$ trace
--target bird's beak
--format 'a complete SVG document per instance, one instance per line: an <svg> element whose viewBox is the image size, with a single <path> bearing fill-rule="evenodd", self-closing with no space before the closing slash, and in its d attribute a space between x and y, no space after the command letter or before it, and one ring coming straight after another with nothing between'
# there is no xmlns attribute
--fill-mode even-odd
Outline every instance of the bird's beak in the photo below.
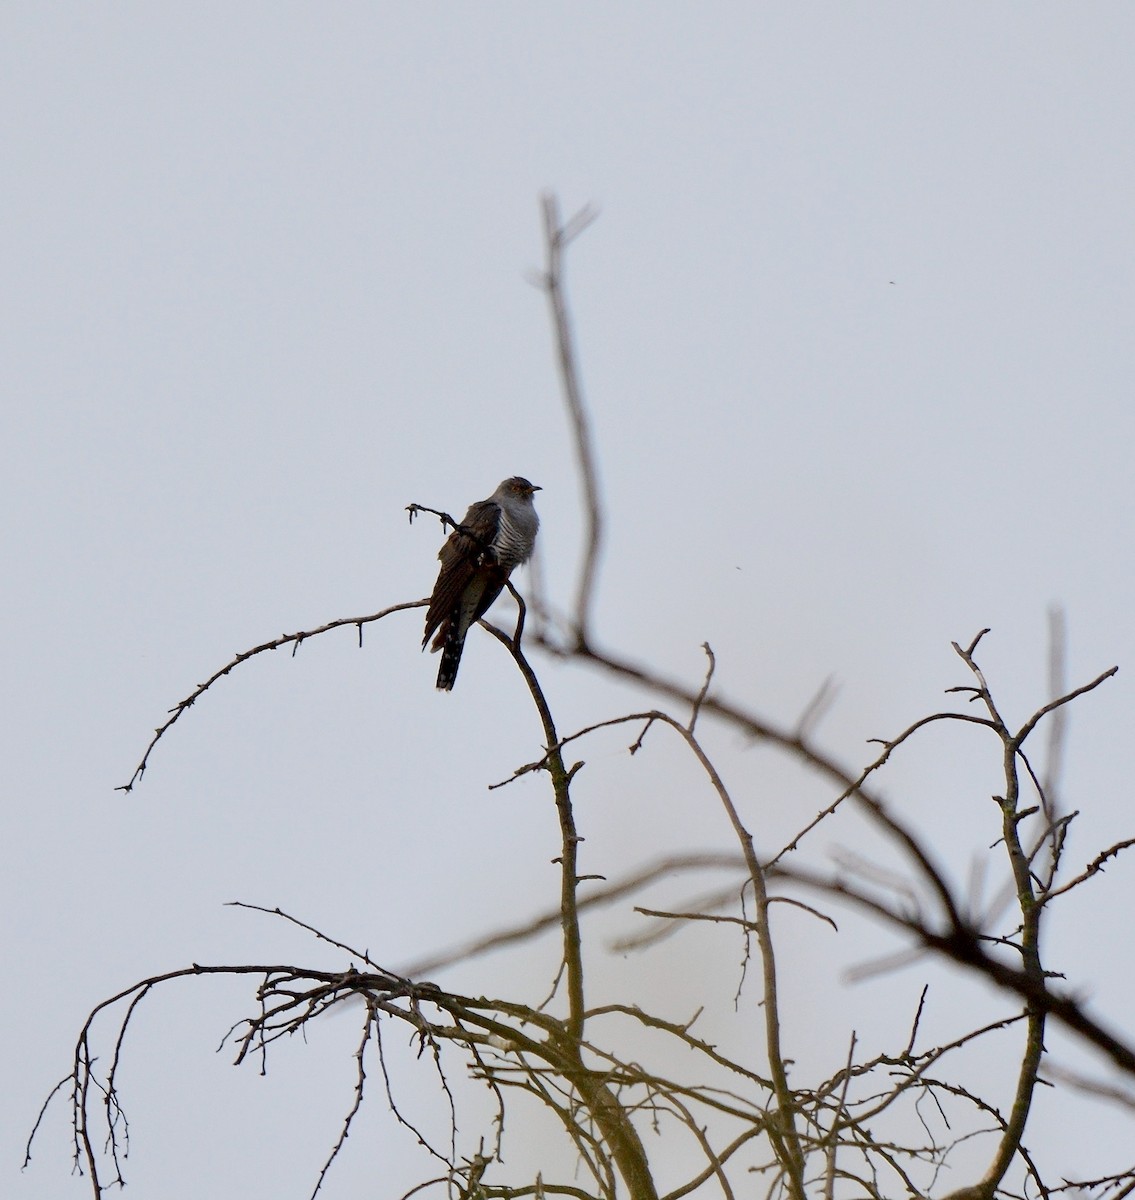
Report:
<svg viewBox="0 0 1135 1200"><path fill-rule="evenodd" d="M538 485L531 485L531 493L535 493L537 491L544 490Z"/></svg>

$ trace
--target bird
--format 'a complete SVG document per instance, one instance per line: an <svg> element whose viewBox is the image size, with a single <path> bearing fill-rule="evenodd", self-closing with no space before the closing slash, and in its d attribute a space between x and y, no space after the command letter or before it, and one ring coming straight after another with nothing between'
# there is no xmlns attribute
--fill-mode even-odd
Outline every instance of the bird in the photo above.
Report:
<svg viewBox="0 0 1135 1200"><path fill-rule="evenodd" d="M471 504L460 525L448 538L437 555L442 563L428 606L422 648L435 633L430 652L442 652L436 683L437 690L451 691L456 678L468 629L487 611L503 589L512 571L530 558L540 523L532 499L541 488L518 475L503 480L489 498Z"/></svg>

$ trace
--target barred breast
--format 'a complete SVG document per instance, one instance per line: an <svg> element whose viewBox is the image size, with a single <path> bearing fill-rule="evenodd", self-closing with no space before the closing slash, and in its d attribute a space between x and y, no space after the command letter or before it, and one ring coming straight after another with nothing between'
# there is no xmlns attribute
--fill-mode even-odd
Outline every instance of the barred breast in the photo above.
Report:
<svg viewBox="0 0 1135 1200"><path fill-rule="evenodd" d="M539 523L534 507L529 503L515 507L520 511L510 511L510 506L502 505L500 524L493 544L499 564L509 571L527 561L532 552Z"/></svg>

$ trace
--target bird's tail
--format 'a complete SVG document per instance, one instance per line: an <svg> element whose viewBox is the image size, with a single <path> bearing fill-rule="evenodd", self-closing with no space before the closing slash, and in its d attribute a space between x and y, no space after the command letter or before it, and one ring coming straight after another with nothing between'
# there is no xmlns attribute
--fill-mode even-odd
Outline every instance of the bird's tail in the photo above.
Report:
<svg viewBox="0 0 1135 1200"><path fill-rule="evenodd" d="M441 647L441 658L436 683L436 689L448 691L452 690L458 671L463 651L465 636L453 622Z"/></svg>

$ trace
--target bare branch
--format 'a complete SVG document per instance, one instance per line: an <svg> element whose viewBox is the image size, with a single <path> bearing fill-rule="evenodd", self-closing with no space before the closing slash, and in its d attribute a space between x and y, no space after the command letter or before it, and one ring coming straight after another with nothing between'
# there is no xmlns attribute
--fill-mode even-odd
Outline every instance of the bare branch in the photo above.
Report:
<svg viewBox="0 0 1135 1200"><path fill-rule="evenodd" d="M851 1035L846 1066L840 1095L837 1103L836 1114L830 1129L824 1195L826 1200L834 1200L834 1192L836 1173L836 1157L839 1144L839 1115L847 1109L847 1093L852 1074L856 1041L856 1034L853 1030Z"/></svg>
<svg viewBox="0 0 1135 1200"><path fill-rule="evenodd" d="M1038 903L1044 904L1082 884L1097 874L1101 873L1109 860L1117 856L1123 851L1135 845L1135 838L1129 838L1114 844L1102 852L1090 863L1086 869L1074 878L1044 894L1039 898Z"/></svg>
<svg viewBox="0 0 1135 1200"><path fill-rule="evenodd" d="M1048 1061L1042 1070L1047 1082L1054 1082L1077 1090L1098 1099L1105 1100L1135 1112L1135 1094L1129 1089L1088 1077Z"/></svg>
<svg viewBox="0 0 1135 1200"><path fill-rule="evenodd" d="M597 217L595 210L586 207L562 224L556 197L549 192L542 197L546 261L542 283L550 303L560 376L566 405L572 424L578 466L584 493L586 526L583 557L574 616L575 638L579 646L586 645L589 635L590 616L598 561L604 534L597 465L587 413L584 405L564 282L564 251Z"/></svg>
<svg viewBox="0 0 1135 1200"><path fill-rule="evenodd" d="M908 932L932 951L985 977L1002 989L1017 995L1047 1012L1102 1052L1123 1070L1135 1074L1135 1049L1119 1035L1088 1015L1076 996L1034 980L1025 972L991 956L984 948L982 936L966 925L946 932L936 930L850 887L842 880L809 872L799 867L781 868L785 876L810 888L841 897L853 905L879 918L883 923Z"/></svg>
<svg viewBox="0 0 1135 1200"><path fill-rule="evenodd" d="M716 660L713 652L708 642L703 642L702 647L708 659L705 679L693 705L689 722L686 728L688 733L693 734L701 707L708 692L716 666Z"/></svg>
<svg viewBox="0 0 1135 1200"><path fill-rule="evenodd" d="M169 719L157 728L141 759L127 783L114 789L128 793L139 783L147 768L150 756L157 744L165 734L194 703L217 682L243 663L260 654L291 645L295 654L304 642L343 626L353 625L358 628L360 647L362 643L362 630L364 626L378 621L393 613L426 606L428 599L395 604L371 615L337 619L313 629L280 636L239 653L195 688L186 698L180 701L171 709Z"/></svg>
<svg viewBox="0 0 1135 1200"><path fill-rule="evenodd" d="M705 853L666 857L646 866L626 877L580 897L577 906L579 912L607 905L644 888L657 880L682 872L712 869L736 869L744 863L737 854ZM561 924L562 915L558 907L525 922L471 941L461 946L418 961L402 970L404 975L413 978L435 973L441 969L500 948L529 940Z"/></svg>
<svg viewBox="0 0 1135 1200"><path fill-rule="evenodd" d="M1015 740L1018 745L1024 742L1040 720L1049 713L1062 707L1078 697L1095 689L1118 672L1118 664L1106 670L1091 681L1051 701L1036 712L1017 733Z"/></svg>
<svg viewBox="0 0 1135 1200"><path fill-rule="evenodd" d="M1043 784L1038 787L1049 822L1054 821L1058 814L1057 791L1062 770L1067 728L1067 707L1060 706L1049 723ZM1048 691L1051 698L1066 694L1067 636L1065 615L1062 608L1053 605L1048 611L1049 645L1048 670Z"/></svg>
<svg viewBox="0 0 1135 1200"><path fill-rule="evenodd" d="M353 1102L344 1119L337 1139L321 1169L311 1195L313 1200L321 1188L329 1170L345 1145L353 1120L361 1108L364 1097L366 1075L364 1057L366 1048L371 1038L372 1029L377 1031L377 1017L369 997L367 997L367 1016L355 1055L357 1078Z"/></svg>
<svg viewBox="0 0 1135 1200"><path fill-rule="evenodd" d="M833 703L838 692L838 687L830 675L821 684L819 688L805 707L797 721L794 731L795 736L802 739L810 736Z"/></svg>
<svg viewBox="0 0 1135 1200"><path fill-rule="evenodd" d="M240 901L226 902L226 906L262 913L270 916L277 917L302 929L311 934L318 939L344 952L384 974L390 974L370 958L367 952L358 950L351 946L338 940L331 938L313 926L281 910L278 906L271 908ZM400 981L408 984L409 979Z"/></svg>

